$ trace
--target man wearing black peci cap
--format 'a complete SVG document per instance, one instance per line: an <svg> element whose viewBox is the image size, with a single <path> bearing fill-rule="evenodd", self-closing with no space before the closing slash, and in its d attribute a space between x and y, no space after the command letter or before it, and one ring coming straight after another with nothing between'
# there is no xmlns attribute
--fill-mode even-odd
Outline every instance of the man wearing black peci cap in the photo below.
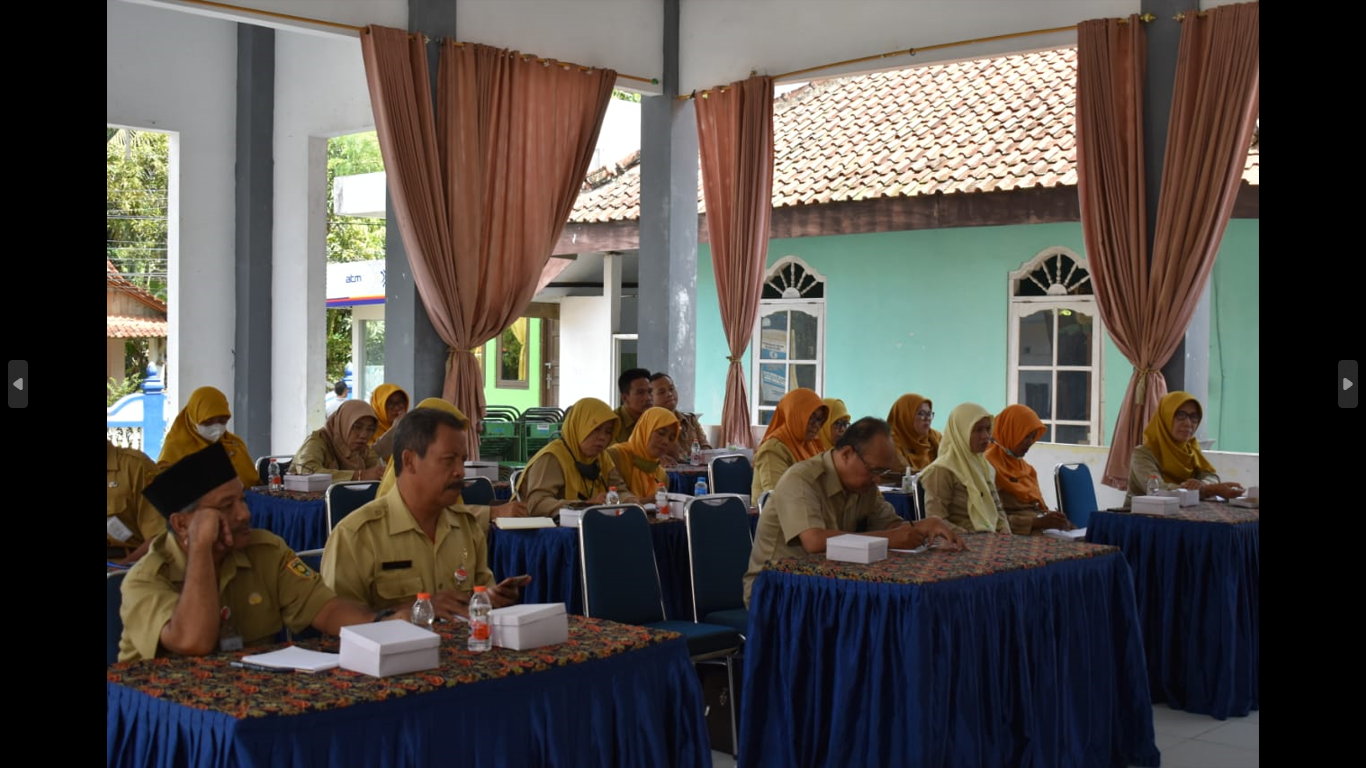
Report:
<svg viewBox="0 0 1366 768"><path fill-rule="evenodd" d="M167 467L142 493L168 520L168 531L153 539L148 552L124 578L121 614L124 625L119 651L119 662L172 654L201 655L271 641L286 623L294 632L310 626L334 636L343 626L375 621L377 614L361 604L339 599L275 533L250 529L250 514L244 502L244 488L221 443L215 443Z"/></svg>

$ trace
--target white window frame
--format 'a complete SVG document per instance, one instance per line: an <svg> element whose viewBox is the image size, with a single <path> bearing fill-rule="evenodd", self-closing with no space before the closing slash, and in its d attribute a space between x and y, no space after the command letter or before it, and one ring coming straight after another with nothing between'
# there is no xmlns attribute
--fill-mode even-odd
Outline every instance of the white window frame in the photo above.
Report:
<svg viewBox="0 0 1366 768"><path fill-rule="evenodd" d="M800 292L790 287L785 291L786 297L781 299L761 299L752 335L750 348L751 374L750 390L752 399L751 416L753 426L761 425L760 416L762 410L774 410L773 406L760 406L760 366L765 362L759 356L763 316L778 311L801 311L815 316L817 322L815 358L782 361L786 363L815 364L815 392L824 392L824 369L826 322L826 298L800 298ZM807 288L821 285L823 294L829 291L828 280L797 256L785 256L773 264L766 273L765 284L779 276L788 265L795 264L808 276L815 279ZM792 379L788 380L790 392L792 387Z"/></svg>
<svg viewBox="0 0 1366 768"><path fill-rule="evenodd" d="M1042 310L1071 310L1093 318L1094 325L1091 341L1091 366L1060 366L1056 364L1058 346L1056 336L1059 328L1055 318L1052 345L1054 364L1050 366L1024 366L1024 370L1044 370L1053 372L1051 413L1054 418L1042 418L1052 428L1049 435L1056 444L1058 426L1088 426L1090 440L1085 445L1104 446L1103 350L1104 328L1094 295L1075 295L1067 293L1064 283L1054 282L1048 286L1049 296L1015 296L1017 285L1035 271L1048 259L1060 255L1071 260L1089 276L1089 268L1085 259L1069 249L1062 247L1050 247L1042 251L1011 273L1007 286L1009 306L1008 319L1008 392L1008 403L1020 403L1019 382L1019 327L1022 319ZM1090 419L1086 421L1057 419L1057 372L1089 371L1091 375L1090 400ZM1058 275L1061 280L1067 280L1069 275Z"/></svg>

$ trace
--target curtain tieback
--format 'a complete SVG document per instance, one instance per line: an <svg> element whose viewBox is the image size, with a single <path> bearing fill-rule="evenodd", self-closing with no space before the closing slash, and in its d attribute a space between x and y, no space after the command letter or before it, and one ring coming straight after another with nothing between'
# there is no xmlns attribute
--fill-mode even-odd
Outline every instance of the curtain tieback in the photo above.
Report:
<svg viewBox="0 0 1366 768"><path fill-rule="evenodd" d="M727 356L727 360L732 363L739 363L743 361L743 356Z"/></svg>
<svg viewBox="0 0 1366 768"><path fill-rule="evenodd" d="M1143 368L1136 371L1137 379L1135 390L1135 395L1134 404L1140 406L1144 403L1148 382L1148 377L1155 372L1150 368Z"/></svg>

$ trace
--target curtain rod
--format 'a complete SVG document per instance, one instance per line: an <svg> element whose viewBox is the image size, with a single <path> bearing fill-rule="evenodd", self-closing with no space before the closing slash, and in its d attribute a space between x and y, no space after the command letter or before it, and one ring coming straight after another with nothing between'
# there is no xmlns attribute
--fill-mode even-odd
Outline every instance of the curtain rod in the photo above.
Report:
<svg viewBox="0 0 1366 768"><path fill-rule="evenodd" d="M957 41L901 50L866 56L824 64L783 73L773 76L774 81L822 70L906 55L914 56L918 53L1010 39L1076 30L1076 25L1033 30ZM715 88L677 96L679 100L693 99L699 96L706 98L712 89L723 93L730 86L716 86ZM1145 22L1155 21L1156 17L1151 14L1143 14L1138 20ZM1128 18L1118 19L1121 24L1128 24Z"/></svg>
<svg viewBox="0 0 1366 768"><path fill-rule="evenodd" d="M301 16L240 6L208 0L177 0L182 3L216 8L272 18L317 25L361 33L367 32L368 27L359 26ZM537 63L554 64L578 68L582 71L589 71L594 68L551 59L537 58ZM658 85L658 78L648 78L618 73L617 78ZM465 43L455 42L455 46L463 46Z"/></svg>

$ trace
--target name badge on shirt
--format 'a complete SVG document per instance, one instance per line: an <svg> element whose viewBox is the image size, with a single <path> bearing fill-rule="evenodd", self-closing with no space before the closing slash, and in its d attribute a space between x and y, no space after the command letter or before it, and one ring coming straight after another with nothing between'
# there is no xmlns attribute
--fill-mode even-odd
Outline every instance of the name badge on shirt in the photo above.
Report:
<svg viewBox="0 0 1366 768"><path fill-rule="evenodd" d="M400 570L412 568L412 560L403 560L401 561L390 561L381 563L381 570L383 571Z"/></svg>
<svg viewBox="0 0 1366 768"><path fill-rule="evenodd" d="M114 516L107 517L106 527L108 536L120 542L128 542L134 535L133 531L127 527L122 520Z"/></svg>

